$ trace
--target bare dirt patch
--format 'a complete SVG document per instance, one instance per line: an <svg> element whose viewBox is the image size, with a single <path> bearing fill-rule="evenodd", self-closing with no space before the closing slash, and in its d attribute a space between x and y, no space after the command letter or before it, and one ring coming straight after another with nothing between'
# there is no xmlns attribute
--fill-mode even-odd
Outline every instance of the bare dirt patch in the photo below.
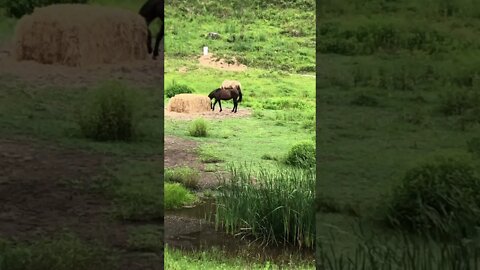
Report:
<svg viewBox="0 0 480 270"><path fill-rule="evenodd" d="M37 236L52 235L63 229L67 229L86 240L100 240L110 245L114 249L122 251L121 259L121 269L163 269L163 262L158 255L158 260L143 261L139 259L145 254L127 251L128 226L132 225L111 218L109 210L111 202L99 193L88 191L83 187L103 171L103 167L107 166L114 161L111 157L78 150L66 149L25 140L14 140L0 139L0 237L29 241L34 240Z"/></svg>
<svg viewBox="0 0 480 270"><path fill-rule="evenodd" d="M59 86L63 87L68 86L79 87L90 86L106 80L123 80L131 82L133 85L148 86L158 86L159 88L163 86L163 77L164 73L163 56L159 57L158 60L152 60L149 55L145 60L139 60L115 64L92 65L87 67L72 67L53 64L43 64L33 61L17 61L13 52L14 47L11 41L0 46L0 76L10 76L23 83L31 84L39 87L46 86ZM160 49L163 52L163 41Z"/></svg>
<svg viewBox="0 0 480 270"><path fill-rule="evenodd" d="M249 109L238 109L237 113L231 112L231 108L227 108L223 107L223 111L220 113L216 107L216 111L212 111L193 113L184 113L172 112L165 109L165 117L167 118L181 120L192 120L197 118L212 119L221 119L234 118L249 117L252 115L252 111Z"/></svg>
<svg viewBox="0 0 480 270"><path fill-rule="evenodd" d="M217 186L219 182L218 174L211 172L204 172L205 165L201 162L197 156L198 145L196 142L188 140L173 136L165 136L164 151L164 164L165 168L174 167L186 166L197 169L200 173L201 177L200 178L199 186L201 189L210 188Z"/></svg>
<svg viewBox="0 0 480 270"><path fill-rule="evenodd" d="M202 55L198 60L200 65L203 66L207 67L212 68L229 71L233 71L242 72L247 70L247 66L242 64L238 63L238 61L234 58L233 62L230 63L224 59L222 59L214 57L214 55L210 53L206 55Z"/></svg>

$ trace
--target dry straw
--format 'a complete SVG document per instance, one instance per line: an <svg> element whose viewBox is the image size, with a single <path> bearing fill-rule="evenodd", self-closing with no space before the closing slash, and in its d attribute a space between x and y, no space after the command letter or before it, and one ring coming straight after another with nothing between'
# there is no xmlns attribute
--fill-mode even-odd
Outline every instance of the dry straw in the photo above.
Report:
<svg viewBox="0 0 480 270"><path fill-rule="evenodd" d="M130 11L117 8L78 4L60 4L35 9L31 15L26 15L18 22L15 35L16 60L32 60L46 64L58 64L70 66L83 66L99 64L109 64L135 60L142 60L146 58L147 54L146 42L147 38L147 25L142 17Z"/></svg>
<svg viewBox="0 0 480 270"><path fill-rule="evenodd" d="M172 112L187 113L193 113L206 112L210 110L210 100L207 96L196 94L178 94L170 99L169 104L168 102L167 110Z"/></svg>

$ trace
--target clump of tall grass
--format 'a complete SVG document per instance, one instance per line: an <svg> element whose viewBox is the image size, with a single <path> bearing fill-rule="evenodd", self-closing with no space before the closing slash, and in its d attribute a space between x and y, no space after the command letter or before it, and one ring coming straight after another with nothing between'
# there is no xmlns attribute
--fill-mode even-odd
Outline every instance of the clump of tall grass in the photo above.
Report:
<svg viewBox="0 0 480 270"><path fill-rule="evenodd" d="M230 234L241 234L254 237L266 244L284 245L291 244L301 247L313 248L315 240L315 210L314 206L315 192L315 170L304 170L281 167L273 169L254 168L246 165L230 166L230 177L224 178L217 199L216 222L217 227L221 226Z"/></svg>
<svg viewBox="0 0 480 270"><path fill-rule="evenodd" d="M164 206L166 210L178 208L195 203L197 199L195 195L179 183L168 183L166 182L164 186Z"/></svg>
<svg viewBox="0 0 480 270"><path fill-rule="evenodd" d="M132 141L137 134L138 119L137 115L138 111L132 91L121 84L117 82L110 82L104 84L97 89L94 95L89 98L79 114L78 121L81 132L85 137L99 141Z"/></svg>
<svg viewBox="0 0 480 270"><path fill-rule="evenodd" d="M389 224L410 230L434 231L440 234L450 234L454 231L460 231L466 234L476 233L476 226L480 226L480 179L472 164L464 158L456 157L439 157L413 168L407 172L399 185L395 187L387 208L387 219Z"/></svg>
<svg viewBox="0 0 480 270"><path fill-rule="evenodd" d="M202 118L198 118L191 123L189 130L189 135L195 137L206 137L208 134L207 130L208 128L207 122L203 119Z"/></svg>
<svg viewBox="0 0 480 270"><path fill-rule="evenodd" d="M372 269L381 270L414 270L418 269L427 270L472 270L479 269L480 265L480 243L475 241L460 238L449 241L440 242L435 240L433 236L427 235L421 239L413 236L407 232L402 231L392 236L386 237L381 237L374 235L370 236L366 236L364 232L355 233L357 243L349 253L338 250L338 243L333 235L328 239L319 239L317 244L316 257L317 269L340 270L368 270Z"/></svg>
<svg viewBox="0 0 480 270"><path fill-rule="evenodd" d="M316 154L315 145L311 142L304 141L306 142L301 142L294 145L292 147L289 151L285 159L286 164L298 167L315 167L316 163Z"/></svg>
<svg viewBox="0 0 480 270"><path fill-rule="evenodd" d="M198 187L198 183L200 178L200 173L196 170L189 167L178 167L174 168L167 168L165 171L164 181L169 182L175 182L183 184L184 186L188 188L195 189Z"/></svg>

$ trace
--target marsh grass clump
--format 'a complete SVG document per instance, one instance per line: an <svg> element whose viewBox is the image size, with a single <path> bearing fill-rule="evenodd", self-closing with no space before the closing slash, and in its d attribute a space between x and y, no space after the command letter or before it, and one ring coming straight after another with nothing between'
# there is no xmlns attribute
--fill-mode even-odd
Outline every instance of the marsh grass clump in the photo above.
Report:
<svg viewBox="0 0 480 270"><path fill-rule="evenodd" d="M170 183L166 182L164 186L164 206L166 210L178 208L195 203L196 199L196 196L183 186L179 183Z"/></svg>
<svg viewBox="0 0 480 270"><path fill-rule="evenodd" d="M172 84L165 90L166 97L171 98L178 94L184 94L193 93L194 91L192 88L187 85L181 84L177 84L174 80Z"/></svg>
<svg viewBox="0 0 480 270"><path fill-rule="evenodd" d="M177 167L175 168L170 168L166 169L165 174L165 178L163 179L167 182L175 182L183 184L186 188L194 189L198 188L198 183L200 179L200 173L196 170L189 167Z"/></svg>
<svg viewBox="0 0 480 270"><path fill-rule="evenodd" d="M365 270L374 269L397 270L414 270L418 269L431 270L472 270L477 269L480 265L480 246L478 242L460 238L449 241L440 242L435 240L435 237L426 233L422 239L412 236L409 232L401 231L387 237L381 237L377 235L369 235L361 229L354 233L357 243L349 253L342 250L337 251L338 245L333 232L330 237L325 237L318 241L316 252L317 269L342 270Z"/></svg>
<svg viewBox="0 0 480 270"><path fill-rule="evenodd" d="M298 167L315 167L316 163L316 158L315 145L311 142L301 142L294 145L289 151L285 159L285 164Z"/></svg>
<svg viewBox="0 0 480 270"><path fill-rule="evenodd" d="M189 135L195 137L207 137L208 133L208 131L207 133L208 127L207 122L203 119L202 118L198 118L191 123L189 130Z"/></svg>
<svg viewBox="0 0 480 270"><path fill-rule="evenodd" d="M216 225L225 229L228 233L235 234L240 233L260 240L265 244L288 245L295 245L300 247L313 248L315 240L315 209L314 205L315 195L315 174L314 170L293 169L288 167L278 167L274 169L254 168L245 165L241 166L230 166L230 174L229 178L224 178L217 197Z"/></svg>
<svg viewBox="0 0 480 270"><path fill-rule="evenodd" d="M36 239L28 243L22 243L7 241L0 239L0 269L19 270L33 270L44 269L67 270L81 270L85 269L100 270L116 269L112 253L99 245L86 242L71 233L63 232L51 238L44 238Z"/></svg>
<svg viewBox="0 0 480 270"><path fill-rule="evenodd" d="M84 137L98 141L132 141L137 134L137 112L138 108L132 91L119 83L107 83L98 88L92 96L87 100L78 117L78 122L81 132Z"/></svg>
<svg viewBox="0 0 480 270"><path fill-rule="evenodd" d="M440 234L448 234L459 231L467 234L475 232L475 227L480 224L480 178L472 165L464 159L449 157L440 157L407 171L400 184L394 188L392 196L388 203L387 218L389 224L408 230L434 231Z"/></svg>

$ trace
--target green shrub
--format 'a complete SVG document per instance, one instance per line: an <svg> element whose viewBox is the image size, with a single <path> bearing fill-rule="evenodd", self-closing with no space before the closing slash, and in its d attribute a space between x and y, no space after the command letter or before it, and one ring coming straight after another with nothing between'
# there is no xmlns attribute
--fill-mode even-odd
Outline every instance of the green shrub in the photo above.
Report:
<svg viewBox="0 0 480 270"><path fill-rule="evenodd" d="M200 174L197 170L187 167L175 167L177 168L166 169L165 174L164 180L168 182L175 182L183 184L184 186L188 188L195 189L198 187L198 183L200 179Z"/></svg>
<svg viewBox="0 0 480 270"><path fill-rule="evenodd" d="M286 158L285 163L289 165L300 167L314 167L316 164L316 156L315 147L313 143L309 142L300 142L292 147L289 151Z"/></svg>
<svg viewBox="0 0 480 270"><path fill-rule="evenodd" d="M191 123L189 130L189 135L195 137L206 137L207 135L207 123L204 119L200 118L198 118Z"/></svg>
<svg viewBox="0 0 480 270"><path fill-rule="evenodd" d="M4 8L7 16L18 18L22 17L23 15L32 13L35 7L41 7L50 5L55 4L64 4L73 3L84 4L88 2L88 0L8 0L0 2L0 8Z"/></svg>
<svg viewBox="0 0 480 270"><path fill-rule="evenodd" d="M480 223L479 207L480 203L480 180L471 164L463 159L453 158L439 158L407 171L400 185L395 188L388 205L387 220L392 225L397 225L403 228L413 230L428 230L445 233L458 229L462 231L469 231Z"/></svg>
<svg viewBox="0 0 480 270"><path fill-rule="evenodd" d="M166 97L170 98L178 94L187 93L193 93L194 91L193 89L186 85L181 84L177 84L174 80L172 84L165 90Z"/></svg>
<svg viewBox="0 0 480 270"><path fill-rule="evenodd" d="M81 112L80 111L79 124L84 137L100 141L129 141L133 140L137 132L136 113L137 108L134 100L134 96L130 90L119 83L107 83L99 88L90 100L89 99Z"/></svg>
<svg viewBox="0 0 480 270"><path fill-rule="evenodd" d="M186 205L193 204L196 200L195 195L189 191L183 186L179 183L165 183L164 188L164 207L168 210L172 209L179 208Z"/></svg>

